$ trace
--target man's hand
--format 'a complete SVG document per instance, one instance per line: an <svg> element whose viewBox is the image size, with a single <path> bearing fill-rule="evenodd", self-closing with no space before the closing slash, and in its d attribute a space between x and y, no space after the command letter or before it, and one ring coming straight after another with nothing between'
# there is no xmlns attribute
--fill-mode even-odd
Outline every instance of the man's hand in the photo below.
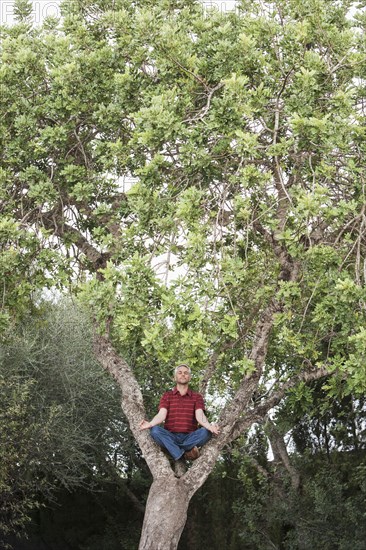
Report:
<svg viewBox="0 0 366 550"><path fill-rule="evenodd" d="M142 420L139 425L140 430L144 430L149 429L157 425L162 423L166 419L167 413L167 409L162 407L158 413L150 422L145 420Z"/></svg>
<svg viewBox="0 0 366 550"><path fill-rule="evenodd" d="M216 424L209 424L208 430L211 431L214 435L218 435L220 433L220 429L218 425Z"/></svg>
<svg viewBox="0 0 366 550"><path fill-rule="evenodd" d="M150 429L151 427L150 422L146 421L147 420L142 420L140 424L139 425L139 429L141 430Z"/></svg>
<svg viewBox="0 0 366 550"><path fill-rule="evenodd" d="M218 435L220 431L219 426L216 424L212 424L209 422L202 409L198 409L195 413L195 416L198 423L205 428L215 435Z"/></svg>

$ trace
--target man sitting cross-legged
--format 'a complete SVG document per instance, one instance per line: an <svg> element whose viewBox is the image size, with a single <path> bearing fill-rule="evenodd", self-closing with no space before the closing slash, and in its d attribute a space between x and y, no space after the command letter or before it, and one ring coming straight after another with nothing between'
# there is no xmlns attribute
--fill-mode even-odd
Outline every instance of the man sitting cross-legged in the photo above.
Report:
<svg viewBox="0 0 366 550"><path fill-rule="evenodd" d="M183 457L188 460L193 460L199 457L199 449L211 438L212 434L218 435L219 431L218 425L209 423L204 413L204 402L201 394L193 391L188 387L191 379L191 371L187 365L182 364L175 368L176 387L172 390L165 392L160 401L158 414L150 421L142 420L140 424L140 430L150 429L150 434L154 441L169 452L175 461ZM158 426L164 421L164 427ZM198 424L203 427L198 429Z"/></svg>

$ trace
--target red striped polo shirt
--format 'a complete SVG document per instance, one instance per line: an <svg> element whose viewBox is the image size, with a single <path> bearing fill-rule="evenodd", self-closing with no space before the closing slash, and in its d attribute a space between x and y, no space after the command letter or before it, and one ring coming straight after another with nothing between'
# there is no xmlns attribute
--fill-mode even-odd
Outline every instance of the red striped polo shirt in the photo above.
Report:
<svg viewBox="0 0 366 550"><path fill-rule="evenodd" d="M195 416L195 411L199 409L205 410L204 402L202 395L189 389L185 395L181 395L177 388L175 388L163 394L159 404L159 410L162 408L166 408L168 412L165 420L164 427L171 432L182 433L189 433L196 430L198 426Z"/></svg>

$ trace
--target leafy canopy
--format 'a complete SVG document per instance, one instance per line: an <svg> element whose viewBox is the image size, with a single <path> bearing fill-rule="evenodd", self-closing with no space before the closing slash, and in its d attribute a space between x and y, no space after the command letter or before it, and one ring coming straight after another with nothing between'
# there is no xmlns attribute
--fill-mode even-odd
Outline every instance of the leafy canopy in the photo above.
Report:
<svg viewBox="0 0 366 550"><path fill-rule="evenodd" d="M0 266L4 297L2 323L6 326L30 306L29 298L36 288L58 285L81 293L99 321L109 326L114 343L135 368L139 380L147 387L169 381L167 367L184 358L204 380L204 366L215 366L213 385L227 394L235 390L241 379L255 368L249 357L259 316L272 299L281 304L276 313L262 383L283 382L306 367L323 365L349 379L349 391L365 390L365 252L364 175L365 17L351 1L297 0L266 2L240 2L234 12L204 11L198 2L140 1L116 0L112 8L107 1L63 2L61 20L48 19L39 31L30 26L26 2L18 2L19 24L2 30L1 60L2 94L0 193L2 217L0 232L2 255ZM291 279L285 271L296 264L299 275Z"/></svg>

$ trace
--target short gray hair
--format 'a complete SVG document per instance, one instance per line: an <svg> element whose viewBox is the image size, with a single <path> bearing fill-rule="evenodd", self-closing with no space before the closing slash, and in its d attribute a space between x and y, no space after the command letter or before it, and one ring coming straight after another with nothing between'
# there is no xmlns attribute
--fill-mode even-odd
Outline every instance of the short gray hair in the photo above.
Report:
<svg viewBox="0 0 366 550"><path fill-rule="evenodd" d="M174 375L176 375L179 369L179 368L183 367L187 368L190 374L192 374L190 367L186 364L184 363L183 363L179 364L179 365L175 367L174 371Z"/></svg>

